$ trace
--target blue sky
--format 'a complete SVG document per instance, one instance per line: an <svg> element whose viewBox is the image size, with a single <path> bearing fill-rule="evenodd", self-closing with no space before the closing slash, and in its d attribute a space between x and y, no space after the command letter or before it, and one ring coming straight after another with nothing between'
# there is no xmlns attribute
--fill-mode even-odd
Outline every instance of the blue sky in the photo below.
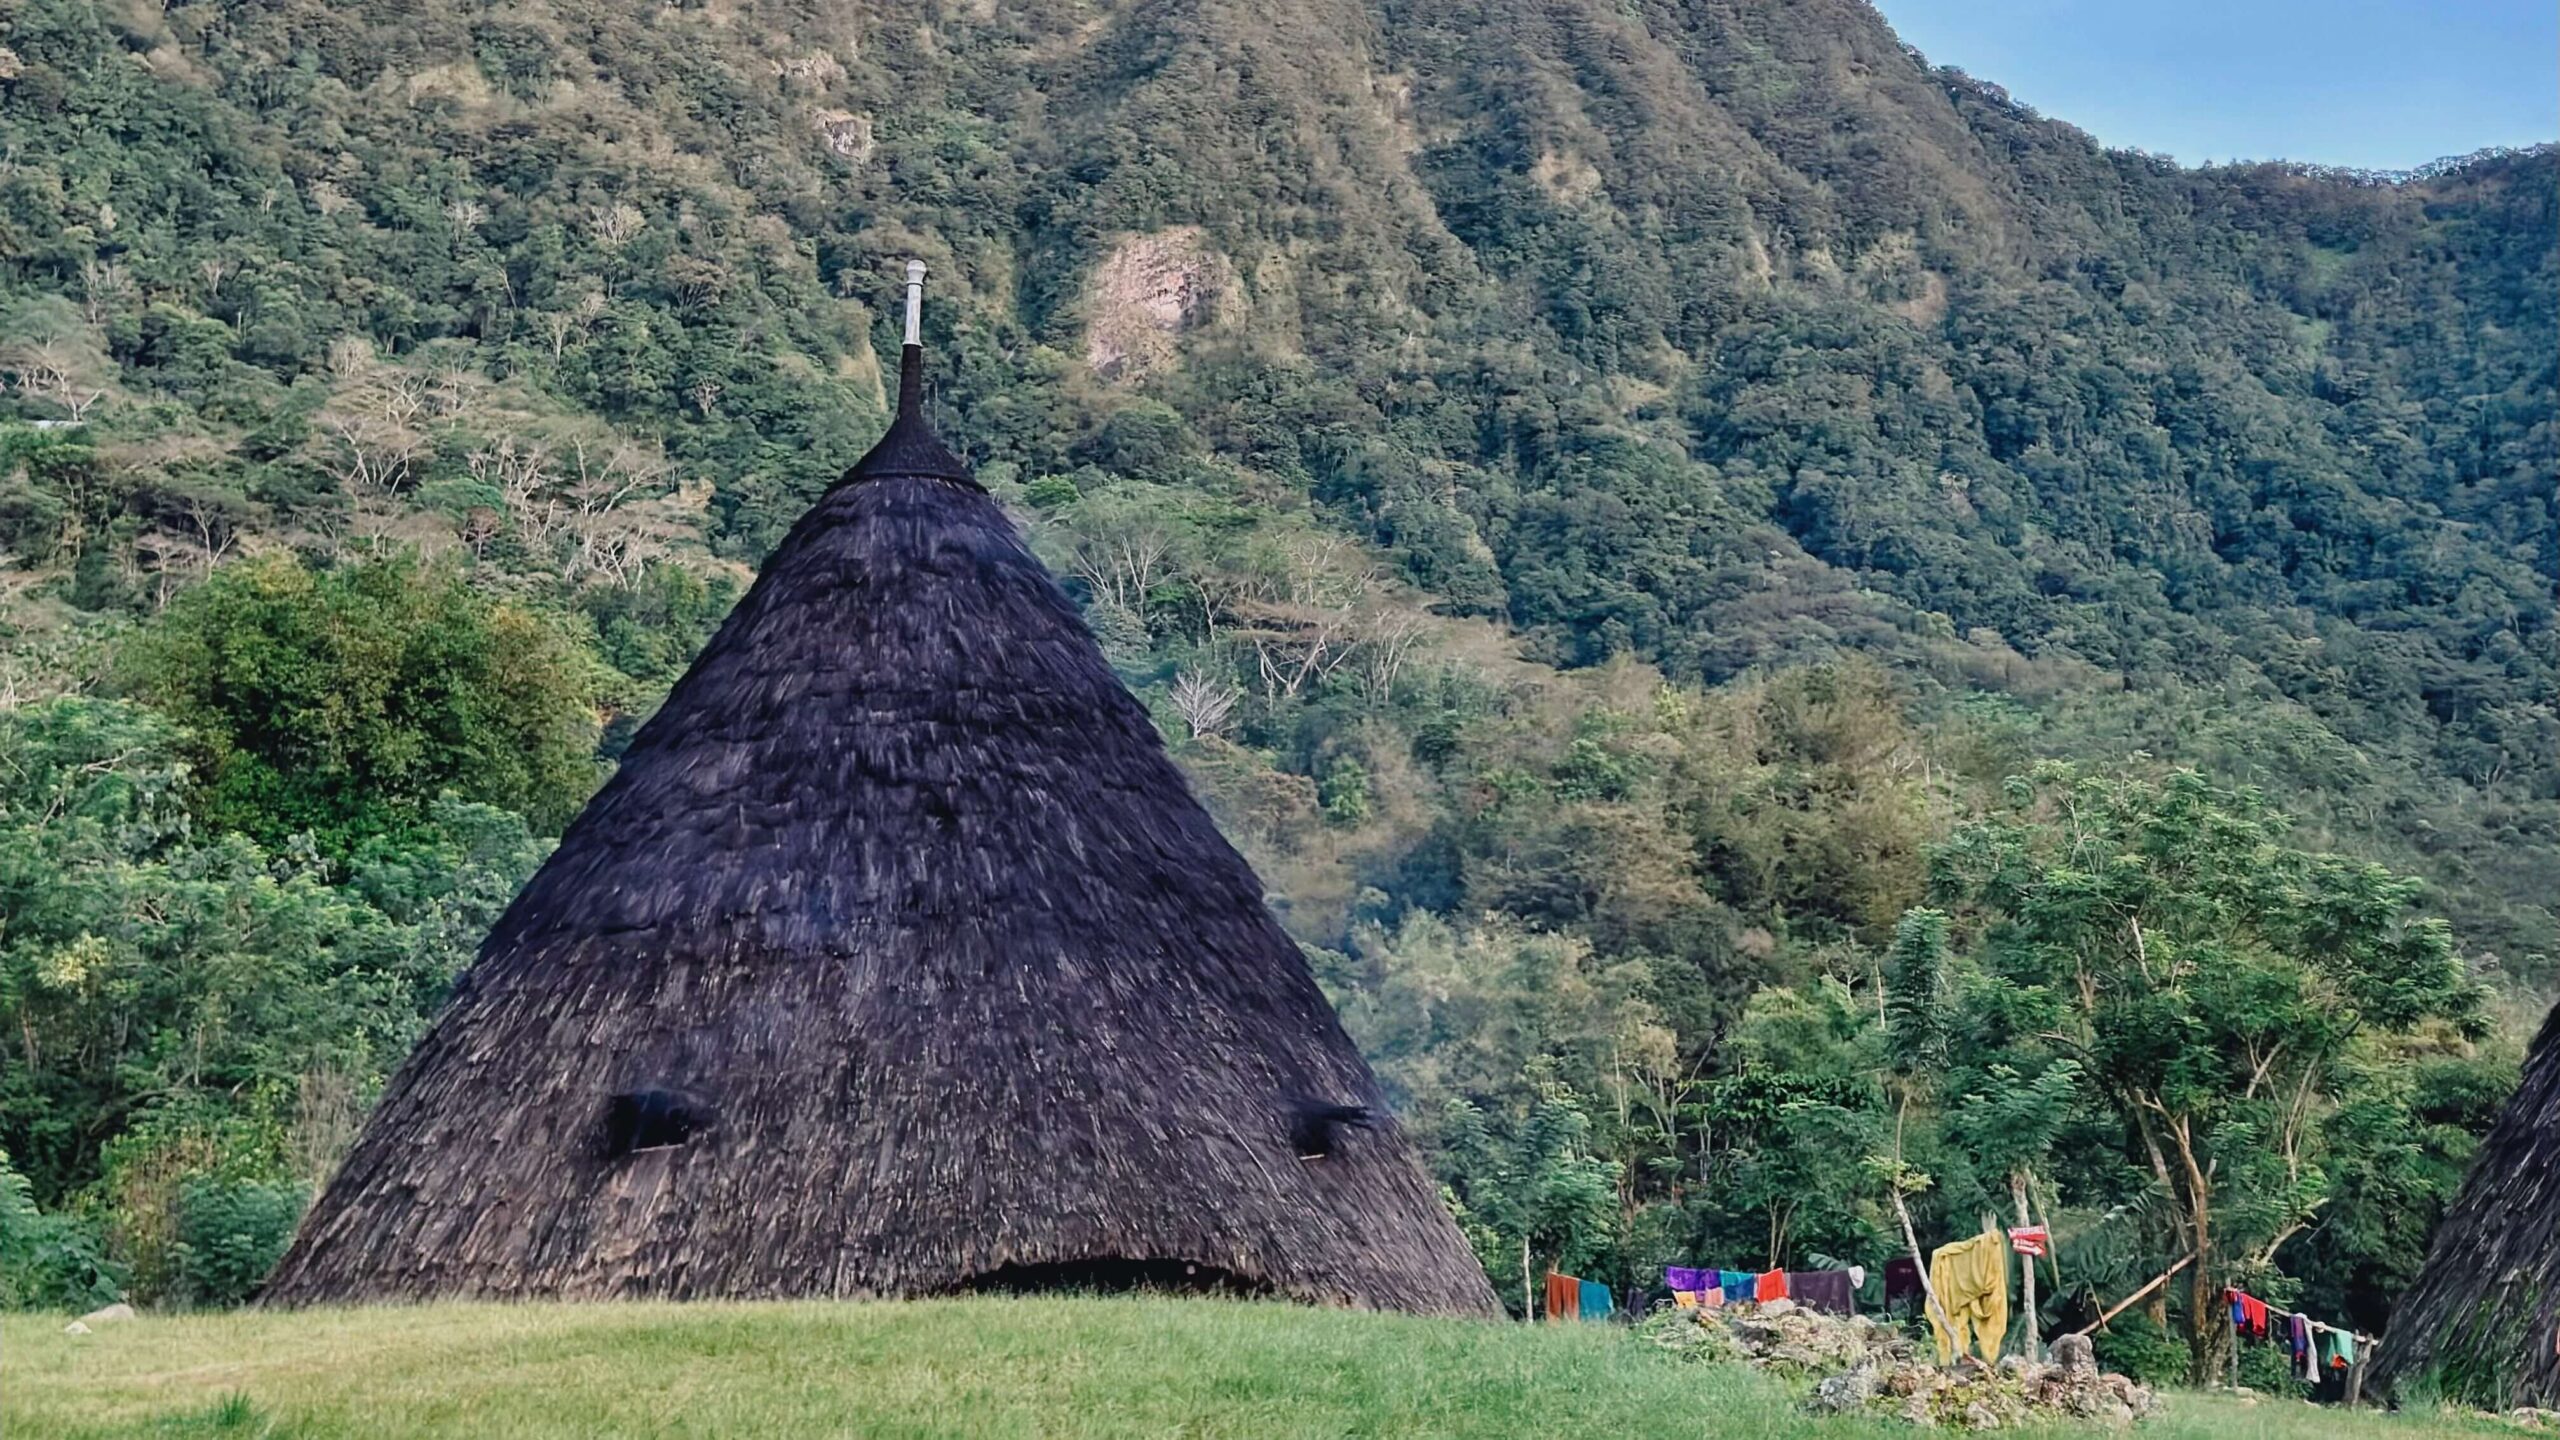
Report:
<svg viewBox="0 0 2560 1440"><path fill-rule="evenodd" d="M2547 0L1876 0L1902 37L1938 64L1954 65L2112 146L2142 148L2192 164L2231 159L2282 159L2392 170L2492 145L2522 145L2560 138L2560 3Z"/></svg>

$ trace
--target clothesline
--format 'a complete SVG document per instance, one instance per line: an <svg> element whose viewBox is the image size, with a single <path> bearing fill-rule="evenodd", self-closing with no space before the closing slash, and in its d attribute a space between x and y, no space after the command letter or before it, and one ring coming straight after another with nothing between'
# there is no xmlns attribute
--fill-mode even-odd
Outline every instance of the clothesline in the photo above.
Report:
<svg viewBox="0 0 2560 1440"><path fill-rule="evenodd" d="M1764 1303L1784 1298L1814 1309L1842 1315L1855 1314L1855 1292L1866 1283L1866 1270L1857 1266L1822 1271L1738 1271L1703 1267L1667 1266L1663 1282L1681 1308L1719 1307L1727 1303Z"/></svg>
<svg viewBox="0 0 2560 1440"><path fill-rule="evenodd" d="M2349 1328L2331 1326L2323 1322L2304 1316L2306 1323L2312 1330L2347 1335L2362 1344L2379 1344L2379 1337L2369 1336Z"/></svg>
<svg viewBox="0 0 2560 1440"><path fill-rule="evenodd" d="M2345 1335L2364 1344L2378 1344L2378 1337L2366 1335L2349 1327L2337 1327L2310 1317L2298 1311L2277 1311L2272 1304L2234 1288L2228 1292L2234 1298L2247 1298L2267 1307L2270 1316L2280 1313L2289 1319L2299 1317L2311 1331Z"/></svg>
<svg viewBox="0 0 2560 1440"><path fill-rule="evenodd" d="M2344 1375L2349 1403L2353 1403L2362 1374L2361 1358L2375 1342L2353 1330L2316 1321L2301 1311L2282 1312L2233 1285L2225 1291L2234 1328L2241 1337L2258 1339L2283 1345L2289 1354L2288 1371L2307 1383L2318 1383L2324 1370ZM2231 1357L2233 1384L2241 1380L2240 1351L2236 1344Z"/></svg>
<svg viewBox="0 0 2560 1440"><path fill-rule="evenodd" d="M2363 1345L2379 1344L2379 1338L2367 1335L2348 1327L2333 1326L2296 1311L2283 1312L2288 1318L2299 1316L2312 1331L2345 1335ZM2275 1310L2269 1303L2236 1287L2226 1287L2226 1297L2233 1300L2245 1299L2254 1301L2272 1314Z"/></svg>

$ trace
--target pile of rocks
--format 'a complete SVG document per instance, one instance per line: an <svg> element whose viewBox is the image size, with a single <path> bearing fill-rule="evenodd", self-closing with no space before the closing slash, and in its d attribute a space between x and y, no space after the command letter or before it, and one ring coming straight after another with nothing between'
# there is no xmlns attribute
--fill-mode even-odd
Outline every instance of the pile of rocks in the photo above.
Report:
<svg viewBox="0 0 2560 1440"><path fill-rule="evenodd" d="M2008 1356L1995 1367L1968 1357L1944 1367L1903 1329L1862 1316L1842 1318L1816 1313L1784 1300L1716 1309L1659 1311L1643 1328L1651 1339L1688 1357L1710 1362L1735 1363L1815 1382L1807 1406L1819 1413L1858 1412L1892 1416L1920 1426L1985 1431L2028 1427L2066 1418L2130 1425L2160 1409L2154 1393L2125 1377L2101 1372L2086 1338L2068 1337L2056 1342L2048 1365Z"/></svg>

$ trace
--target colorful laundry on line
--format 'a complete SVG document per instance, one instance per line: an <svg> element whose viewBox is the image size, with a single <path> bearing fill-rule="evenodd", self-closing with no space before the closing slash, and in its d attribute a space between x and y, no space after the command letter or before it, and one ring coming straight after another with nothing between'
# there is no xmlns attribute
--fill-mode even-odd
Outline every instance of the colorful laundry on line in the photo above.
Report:
<svg viewBox="0 0 2560 1440"><path fill-rule="evenodd" d="M2046 1226L2012 1227L2007 1233L2012 1249L2022 1256L2039 1257L2046 1255L2050 1247L2050 1235Z"/></svg>
<svg viewBox="0 0 2560 1440"><path fill-rule="evenodd" d="M1758 1275L1754 1284L1752 1298L1761 1303L1788 1297L1787 1272L1780 1270L1772 1270Z"/></svg>
<svg viewBox="0 0 2560 1440"><path fill-rule="evenodd" d="M1754 1300L1757 1278L1754 1273L1720 1270L1718 1274L1719 1286L1726 1301L1730 1302Z"/></svg>
<svg viewBox="0 0 2560 1440"><path fill-rule="evenodd" d="M1614 1309L1611 1288L1604 1284L1583 1279L1579 1284L1579 1316L1585 1320L1606 1320Z"/></svg>
<svg viewBox="0 0 2560 1440"><path fill-rule="evenodd" d="M1698 1292L1707 1289L1712 1282L1708 1278L1711 1272L1690 1267L1673 1266L1665 1268L1664 1285L1673 1292Z"/></svg>

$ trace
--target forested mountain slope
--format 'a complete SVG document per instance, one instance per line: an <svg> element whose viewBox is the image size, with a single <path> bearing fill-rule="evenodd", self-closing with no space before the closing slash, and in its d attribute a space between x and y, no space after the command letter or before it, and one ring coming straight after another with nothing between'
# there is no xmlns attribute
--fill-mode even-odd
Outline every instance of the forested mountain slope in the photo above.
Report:
<svg viewBox="0 0 2560 1440"><path fill-rule="evenodd" d="M1030 479L1109 460L1108 424L1165 429L1371 541L1444 606L1508 620L1546 657L1583 664L1628 650L1703 679L1849 647L1971 683L2066 664L2065 689L2128 690L2099 733L2265 780L2352 836L2429 865L2478 935L2511 962L2549 920L2554 780L2554 163L2545 153L2390 185L2261 167L2197 172L2114 152L1906 52L1864 5L1155 3L1118 6L94 6L24 0L10 20L8 280L20 338L61 346L116 410L153 405L162 457L124 464L115 495L45 495L9 543L24 565L74 563L94 545L125 570L184 568L177 551L343 524L342 512L392 498L467 517L496 467L408 446L418 418L361 414L367 366L466 373L500 398L451 403L464 431L487 431L489 405L595 415L664 449L675 481L705 486L699 540L750 563L871 430L888 263L913 251L936 262L942 392L977 457Z"/></svg>
<svg viewBox="0 0 2560 1440"><path fill-rule="evenodd" d="M202 1117L142 1135L163 1094L264 1096L256 1174L310 1174L523 867L710 630L755 562L878 430L897 264L930 262L929 355L945 432L1029 521L1304 941L1326 951L1365 1044L1434 1059L1396 1083L1471 1098L1526 1138L1649 1055L1665 1117L1760 1061L1839 1099L1767 1026L1855 1038L1891 938L1945 843L2039 758L2137 777L2187 763L2292 812L2291 842L2421 874L2467 960L2541 994L2560 883L2560 522L2560 158L2545 148L2390 181L2270 165L2193 170L2096 144L1904 49L1870 7L1841 0L1134 0L1130 3L117 4L8 0L0 9L0 549L24 866L5 945L27 1041L0 1089L7 1144L47 1202L97 1186L166 1210ZM2270 1218L2258 1238L2370 1316L2503 1073L2446 1012L2447 1028L2317 1078L2390 1090L2320 1170L2308 1150L2272 1194L2324 1173L2335 1224ZM240 845L220 874L357 908L256 943L335 1011L234 1015L210 982L110 923L131 896L46 892L66 812L131 883L212 883L196 845ZM1611 1254L1628 1266L1680 1231L1849 1248L1883 1233L1869 1211L1792 1219L1781 1178L1664 1219L1663 1188L1806 1144L1793 1132L1645 1130L1623 1093L1589 1148L1617 1167ZM1396 984L1495 975L1546 998L1468 1060L1392 1024ZM2125 1175L2083 1157L2092 1205Z"/></svg>

